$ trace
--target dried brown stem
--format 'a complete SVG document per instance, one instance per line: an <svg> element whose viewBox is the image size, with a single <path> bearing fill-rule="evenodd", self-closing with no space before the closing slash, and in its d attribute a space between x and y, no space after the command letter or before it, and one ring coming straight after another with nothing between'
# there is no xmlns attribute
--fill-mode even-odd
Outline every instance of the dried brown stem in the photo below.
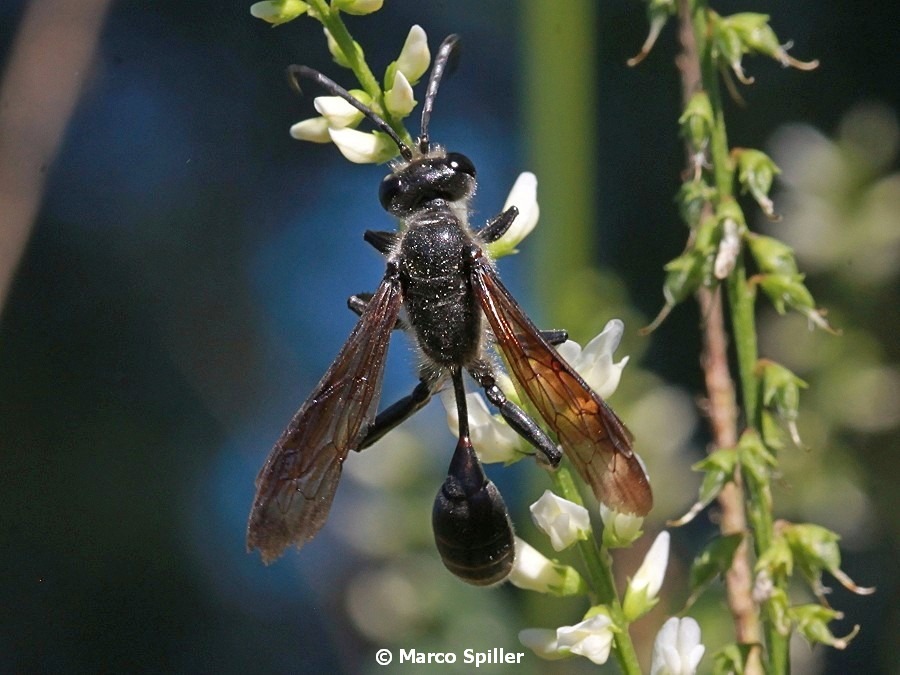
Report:
<svg viewBox="0 0 900 675"><path fill-rule="evenodd" d="M729 448L737 445L737 408L735 388L728 365L727 340L721 293L703 287L697 294L703 320L702 330L703 350L701 361L708 397L707 412L711 427L714 448ZM760 644L760 631L757 608L752 596L753 579L748 541L744 540L738 549L726 577L727 600L733 619L737 642L744 644ZM682 51L677 61L682 80L683 99L686 104L693 94L702 88L699 56L697 51L691 14L691 2L680 0L679 5L679 29ZM728 484L717 497L721 512L720 529L723 535L745 532L747 527L742 483L738 474L734 482ZM746 665L746 673L762 673L758 650L757 649ZM690 167L690 148L686 148L688 163Z"/></svg>

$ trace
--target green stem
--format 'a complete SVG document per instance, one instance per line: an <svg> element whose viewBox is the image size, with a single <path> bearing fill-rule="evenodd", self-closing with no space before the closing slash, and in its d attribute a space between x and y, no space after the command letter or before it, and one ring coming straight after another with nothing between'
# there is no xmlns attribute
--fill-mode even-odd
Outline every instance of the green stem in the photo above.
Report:
<svg viewBox="0 0 900 675"><path fill-rule="evenodd" d="M593 536L576 544L584 562L587 578L592 591L592 604L604 604L608 609L611 620L618 629L614 634L613 653L623 673L627 675L640 675L641 669L617 592L611 565L611 559L607 551L598 545L597 539ZM583 506L583 500L568 468L564 466L550 474L557 494L571 502Z"/></svg>
<svg viewBox="0 0 900 675"><path fill-rule="evenodd" d="M726 282L746 426L761 430L761 415L756 367L758 356L757 334L754 309L755 293L747 281L743 253L737 257L735 267ZM705 0L694 0L692 17L697 49L700 59L702 84L709 98L714 114L714 120L709 147L719 206L734 199L734 167L729 151L717 65L712 53L709 37L709 19L713 15ZM748 479L745 483L748 520L752 527L754 549L758 557L772 545L774 529L769 483ZM790 671L788 644L789 636L779 633L767 607L768 618L763 623L767 646L766 671L772 675L784 675ZM786 578L772 580L781 590L786 590Z"/></svg>
<svg viewBox="0 0 900 675"><path fill-rule="evenodd" d="M372 99L373 103L372 108L376 110L391 127L409 144L410 136L404 125L393 117L384 104L384 93L378 80L366 63L365 59L342 20L338 10L334 10L323 0L308 0L309 4L315 9L315 15L331 35L339 47L351 70L362 88Z"/></svg>

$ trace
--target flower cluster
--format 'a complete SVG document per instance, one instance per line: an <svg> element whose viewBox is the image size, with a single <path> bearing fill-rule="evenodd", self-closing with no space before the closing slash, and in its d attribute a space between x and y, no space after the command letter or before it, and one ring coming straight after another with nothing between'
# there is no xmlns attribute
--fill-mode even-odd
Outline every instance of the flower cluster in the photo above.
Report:
<svg viewBox="0 0 900 675"><path fill-rule="evenodd" d="M333 142L348 160L355 163L378 163L386 161L396 155L397 146L386 134L377 131L369 132L360 131L356 128L364 118L363 113L339 96L319 96L314 99L314 105L320 116L300 121L291 127L290 132L295 139L321 143ZM416 102L412 88L427 70L431 59L425 31L418 25L412 27L397 59L388 66L385 75L386 89L380 97L374 97L365 91L356 89L349 92L355 98L388 120L401 120L408 116L415 107ZM342 52L326 28L330 51L336 56Z"/></svg>

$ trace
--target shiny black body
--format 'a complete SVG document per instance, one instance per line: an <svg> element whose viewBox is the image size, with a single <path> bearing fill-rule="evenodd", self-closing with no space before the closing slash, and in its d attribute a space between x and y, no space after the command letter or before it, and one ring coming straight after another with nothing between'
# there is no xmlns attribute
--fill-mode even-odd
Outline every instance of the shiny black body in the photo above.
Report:
<svg viewBox="0 0 900 675"><path fill-rule="evenodd" d="M519 213L514 205L474 232L468 222L469 202L475 190L475 169L469 158L429 143L428 124L439 82L456 45L456 36L445 39L436 55L425 98L419 140L410 148L381 117L320 73L302 66L291 66L290 76L310 79L349 102L396 143L401 155L381 184L379 198L383 207L401 222L397 231L367 231L364 238L386 257L386 272L375 293L350 297L349 305L361 318L335 360L279 438L259 474L247 532L248 549L258 549L266 563L278 558L290 544L300 547L324 526L339 482L342 466L349 453L367 448L426 404L437 390L451 384L459 417L458 442L445 480L434 501L432 519L436 545L446 567L464 581L478 586L502 581L514 566L515 550L512 528L502 496L485 474L471 442L463 372L468 372L509 426L533 447L544 464L555 467L563 456L558 445L528 414L507 398L495 381L496 361L491 348L498 345L519 386L564 447L573 464L601 501L618 510L645 515L653 502L645 473L630 447L631 436L612 411L559 356L552 345L566 340L564 331L539 332L501 283L485 248L505 234ZM398 328L409 334L420 352L419 382L409 395L378 412L384 362L391 333Z"/></svg>

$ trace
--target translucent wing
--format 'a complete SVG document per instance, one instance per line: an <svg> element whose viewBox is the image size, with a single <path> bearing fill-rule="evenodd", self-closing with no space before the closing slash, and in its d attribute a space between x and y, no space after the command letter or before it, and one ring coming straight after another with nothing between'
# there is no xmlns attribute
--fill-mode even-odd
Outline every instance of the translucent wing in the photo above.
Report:
<svg viewBox="0 0 900 675"><path fill-rule="evenodd" d="M256 480L257 491L249 519L247 539L248 550L259 549L266 564L279 557L289 545L294 544L299 548L315 535L326 520L340 476L342 464L349 451L358 447L376 414L387 346L401 307L400 287L395 278L387 276L368 303L355 328L327 372L277 441Z"/></svg>
<svg viewBox="0 0 900 675"><path fill-rule="evenodd" d="M473 287L513 375L547 424L555 432L564 451L581 476L591 487L598 500L617 511L646 515L652 507L652 494L646 474L638 458L631 448L632 435L611 409L558 354L544 339L507 290L487 262L482 258L475 261L472 274Z"/></svg>

